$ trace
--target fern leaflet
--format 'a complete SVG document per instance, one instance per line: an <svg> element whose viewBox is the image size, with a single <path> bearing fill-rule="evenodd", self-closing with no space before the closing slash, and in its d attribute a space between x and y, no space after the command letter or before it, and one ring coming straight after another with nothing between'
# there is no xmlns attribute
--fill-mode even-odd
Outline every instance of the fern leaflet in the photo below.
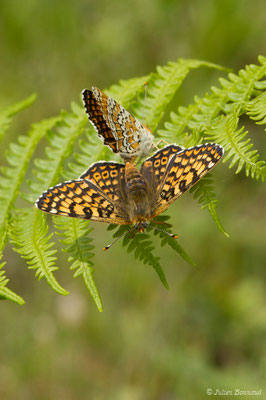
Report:
<svg viewBox="0 0 266 400"><path fill-rule="evenodd" d="M10 125L12 121L12 117L18 113L26 108L31 106L34 102L36 99L36 94L32 94L32 95L22 101L15 104L0 112L0 141L1 141L4 135L10 126Z"/></svg>
<svg viewBox="0 0 266 400"><path fill-rule="evenodd" d="M61 217L61 218L54 217L54 222L58 232L56 233L64 238L59 241L66 245L65 251L71 254L67 260L72 263L70 270L75 270L74 277L82 276L85 283L99 311L102 311L102 303L96 286L93 277L93 263L91 260L94 255L91 251L95 248L91 243L92 239L88 237L89 233L93 230L89 226L90 221L86 220L78 220Z"/></svg>
<svg viewBox="0 0 266 400"><path fill-rule="evenodd" d="M68 293L57 281L52 272L58 269L55 265L56 256L54 256L57 250L51 249L55 243L51 241L53 233L47 235L48 227L45 221L45 216L39 210L31 208L26 209L20 209L15 215L12 222L10 232L11 240L14 245L14 249L24 258L26 259L30 269L36 269L35 276L40 279L44 277L53 290L62 295L67 295Z"/></svg>
<svg viewBox="0 0 266 400"><path fill-rule="evenodd" d="M251 119L255 120L257 125L262 125L266 124L266 92L263 92L257 97L250 101L247 105L246 110L247 108L247 113L250 117Z"/></svg>
<svg viewBox="0 0 266 400"><path fill-rule="evenodd" d="M214 183L211 174L208 174L208 176L203 178L191 189L191 193L194 193L194 199L198 199L198 202L202 204L201 209L207 208L216 224L219 230L227 237L229 237L228 233L224 229L216 212L217 205L218 201L215 197L214 188Z"/></svg>
<svg viewBox="0 0 266 400"><path fill-rule="evenodd" d="M266 173L266 166L263 160L258 161L259 156L257 150L252 149L253 145L250 141L250 139L246 139L247 131L244 131L244 127L237 130L239 118L235 112L225 117L221 115L208 133L207 140L213 140L222 145L227 153L226 153L222 162L230 161L229 169L236 165L237 165L236 173L239 173L245 166L246 176L250 174L252 178L260 179L264 181Z"/></svg>
<svg viewBox="0 0 266 400"><path fill-rule="evenodd" d="M0 264L0 300L7 299L17 303L17 304L22 305L25 303L25 302L22 297L21 297L8 288L6 286L9 281L4 275L5 273L6 272L2 270L3 266L4 268L5 262L1 263ZM0 252L0 262L2 258L2 255Z"/></svg>

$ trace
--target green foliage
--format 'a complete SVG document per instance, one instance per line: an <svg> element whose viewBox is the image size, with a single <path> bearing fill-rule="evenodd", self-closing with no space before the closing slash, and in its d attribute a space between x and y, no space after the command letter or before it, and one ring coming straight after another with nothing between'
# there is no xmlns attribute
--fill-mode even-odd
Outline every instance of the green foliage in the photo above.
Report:
<svg viewBox="0 0 266 400"><path fill-rule="evenodd" d="M251 119L256 121L256 124L261 125L265 124L266 122L266 92L263 92L255 98L248 103L246 109L247 109L247 113Z"/></svg>
<svg viewBox="0 0 266 400"><path fill-rule="evenodd" d="M236 165L236 173L239 173L245 166L246 177L250 174L252 178L260 179L264 181L266 173L266 168L265 161L258 160L259 156L257 149L252 149L253 145L250 138L246 139L248 131L244 131L243 125L240 129L237 129L239 121L237 114L238 113L233 111L232 113L225 117L220 117L210 130L207 139L210 140L215 140L224 147L225 151L227 152L222 162L230 161L229 169Z"/></svg>
<svg viewBox="0 0 266 400"><path fill-rule="evenodd" d="M8 150L6 152L6 157L8 165L9 166L1 167L2 175L0 181L0 207L1 211L0 218L0 250L3 249L6 239L8 222L9 220L11 211L16 200L19 194L20 188L25 178L26 173L33 154L39 141L44 137L48 129L55 125L59 118L54 117L33 125L27 136L23 135L19 136L17 143L11 143Z"/></svg>
<svg viewBox="0 0 266 400"><path fill-rule="evenodd" d="M4 135L9 128L11 124L12 120L12 117L16 115L18 113L26 108L31 106L35 100L36 99L36 95L34 94L20 102L15 104L0 112L0 141L1 141Z"/></svg>
<svg viewBox="0 0 266 400"><path fill-rule="evenodd" d="M134 255L135 259L138 259L144 263L152 266L158 275L165 288L169 288L167 281L162 268L160 264L160 257L153 254L155 247L153 243L148 234L140 233L133 229L128 234L128 228L124 226L120 226L116 231L113 236L116 240L117 239L124 235L123 244L124 247L127 246L127 253L134 251ZM108 228L109 230L114 229L117 225L110 225Z"/></svg>
<svg viewBox="0 0 266 400"><path fill-rule="evenodd" d="M167 106L171 101L176 92L184 80L187 76L191 69L195 69L203 66L213 68L222 69L220 66L202 61L196 60L187 60L181 59L176 62L169 62L165 67L157 67L157 72L150 75L149 79L147 79L148 85L148 97L144 99L144 96L138 98L138 102L133 105L134 114L140 119L143 117L142 114L145 106L145 115L147 119L146 122L152 131L155 131L164 113Z"/></svg>
<svg viewBox="0 0 266 400"><path fill-rule="evenodd" d="M56 124L56 129L52 130L52 126L45 126L46 135L49 145L45 147L44 151L45 155L43 159L37 158L33 159L36 169L32 171L36 179L28 180L30 192L23 196L28 202L32 204L44 190L58 182L64 168L64 162L67 157L72 154L75 142L82 133L87 121L82 109L73 103L72 106L72 113L62 112L60 116L55 120Z"/></svg>
<svg viewBox="0 0 266 400"><path fill-rule="evenodd" d="M114 97L119 104L123 104L124 107L127 108L130 106L131 101L135 98L137 93L143 93L143 89L144 85L148 80L150 76L145 76L143 77L130 79L126 81L122 80L119 83L119 85L113 85L111 86L109 92L107 89L106 93Z"/></svg>
<svg viewBox="0 0 266 400"><path fill-rule="evenodd" d="M145 264L149 264L154 268L165 288L169 288L167 281L160 263L160 257L153 254L155 247L148 232L153 232L154 235L161 237L161 246L168 244L175 251L186 261L192 265L195 265L192 260L176 239L175 239L166 233L172 234L171 230L172 226L168 221L170 216L160 215L153 220L147 228L147 233L145 234L137 232L134 228L129 231L126 226L119 226L113 235L113 237L116 241L123 237L123 246L127 248L127 252L129 253L134 251L134 255L135 259L138 259ZM107 230L112 230L116 228L116 225L110 224Z"/></svg>
<svg viewBox="0 0 266 400"><path fill-rule="evenodd" d="M23 299L18 295L11 290L6 287L6 286L9 281L9 280L5 278L4 273L5 275L5 271L1 269L4 267L5 263L5 262L1 263L0 264L0 300L7 299L12 301L20 305L22 305L25 303ZM0 262L2 258L2 255L0 252Z"/></svg>
<svg viewBox="0 0 266 400"><path fill-rule="evenodd" d="M238 75L229 72L228 79L220 78L219 80L221 87L212 87L212 95L207 94L202 98L195 97L195 103L186 107L179 107L177 114L171 113L171 123L166 123L166 129L159 133L171 141L178 140L178 143L186 146L193 145L199 140L202 142L208 140L215 141L225 147L226 151L230 151L223 160L223 163L232 159L229 168L237 165L237 174L245 167L247 177L251 173L252 178L264 180L265 176L265 162L257 160L259 156L256 150L249 151L253 146L249 139L243 142L248 132L243 132L244 126L238 129L239 117L244 114L249 115L254 118L259 118L263 124L263 117L265 113L265 97L266 82L265 78L266 72L266 58L259 55L259 61L261 65L250 65L246 66L245 70L240 70ZM185 131L187 128L189 132Z"/></svg>
<svg viewBox="0 0 266 400"><path fill-rule="evenodd" d="M216 209L218 201L215 197L214 187L214 183L211 174L207 174L209 175L200 180L200 182L191 189L191 193L194 193L194 198L199 200L197 201L202 204L201 209L207 208L211 216L215 222L218 228L225 236L229 237L228 233L224 229L221 224L220 220L216 212Z"/></svg>
<svg viewBox="0 0 266 400"><path fill-rule="evenodd" d="M102 311L102 303L96 286L93 277L93 263L91 260L94 254L91 250L93 250L95 246L91 245L92 239L87 236L93 229L89 227L90 221L86 220L79 220L61 217L63 218L54 217L54 223L59 235L64 237L59 241L68 247L63 250L70 254L68 260L71 264L70 269L75 270L74 277L82 276L87 287L99 311Z"/></svg>
<svg viewBox="0 0 266 400"><path fill-rule="evenodd" d="M60 286L54 275L57 260L54 245L47 221L47 216L32 206L41 193L51 186L63 180L77 178L92 162L117 158L108 148L103 146L94 129L88 125L87 118L82 106L73 103L70 112L62 112L59 116L47 119L33 125L27 135L19 136L16 143L10 143L6 155L6 166L1 168L0 187L0 252L9 240L15 249L27 262L30 269L35 269L39 279L45 277L49 285L58 293L66 295L67 291ZM211 88L211 93L201 98L195 96L195 102L185 107L180 107L167 118L166 112L175 94L191 70L202 66L221 69L218 65L196 60L180 60L157 68L156 72L143 77L122 81L117 85L113 85L107 93L126 107L132 106L133 114L141 119L144 111L149 126L154 132L164 115L166 120L164 128L154 133L157 137L189 147L207 141L217 142L225 148L224 162L229 162L229 168L236 167L236 173L244 170L247 176L264 181L266 169L265 161L259 159L259 154L252 144L242 120L243 115L261 125L266 121L265 81L266 61L265 57L259 57L260 65L248 65L237 74L229 73L228 79L219 78L220 86ZM53 221L64 250L69 254L70 269L75 270L74 277L81 276L98 309L102 312L102 305L98 291L93 278L93 265L94 247L90 236L92 231L89 221L83 221L56 217ZM171 232L171 227L166 216L160 216L148 226L145 234L132 230L124 236L122 244L137 259L153 267L165 287L168 287L159 256L155 255L152 234L160 240L161 246L168 245L190 264L195 264L178 242L165 232ZM227 236L217 214L217 200L215 194L213 179L209 176L198 183L192 190L202 207L208 210L219 230ZM10 108L1 114L0 131L3 135L10 124L12 115L31 104L33 96L23 102ZM1 270L0 296L22 304L23 300L5 287L8 281ZM121 226L114 232L114 239L125 233L129 228ZM144 100L144 84L148 82L148 97ZM20 208L21 201L26 201L31 207ZM43 148L36 148L39 142Z"/></svg>
<svg viewBox="0 0 266 400"><path fill-rule="evenodd" d="M11 241L14 245L14 250L18 252L22 257L26 259L30 269L35 269L36 271L35 276L39 279L45 277L51 288L61 295L66 295L69 293L63 288L62 288L53 275L53 271L58 269L55 265L56 258L55 256L56 250L51 248L56 244L51 241L53 233L47 235L48 231L48 227L45 221L45 216L36 209L30 208L25 209L21 209L14 214L14 217L12 222L10 231Z"/></svg>

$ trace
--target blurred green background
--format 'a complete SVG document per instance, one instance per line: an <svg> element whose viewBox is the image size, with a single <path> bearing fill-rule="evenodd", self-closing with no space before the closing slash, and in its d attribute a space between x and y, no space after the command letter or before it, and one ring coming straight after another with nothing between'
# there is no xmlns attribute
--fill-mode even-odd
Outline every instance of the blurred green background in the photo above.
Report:
<svg viewBox="0 0 266 400"><path fill-rule="evenodd" d="M230 235L230 240L220 233L206 211L202 211L189 193L172 206L169 213L180 242L198 265L192 268L167 247L158 248L171 290L165 290L152 269L137 262L118 244L105 254L100 249L112 240L104 225L95 224L95 277L104 305L104 313L98 312L81 280L73 280L64 254L56 277L71 294L63 298L51 291L44 280L39 283L20 258L9 247L5 252L7 277L11 279L10 288L22 295L27 303L22 307L5 301L0 302L0 400L46 399L183 400L212 398L206 394L207 388L224 390L264 390L259 398L265 398L266 354L266 317L265 270L266 262L265 207L266 195L265 184L246 179L243 173L237 176L222 163L214 170L221 221ZM103 89L118 81L150 73L157 66L180 57L205 59L237 70L249 63L257 63L257 54L265 54L265 36L266 16L265 1L161 0L133 1L65 1L9 0L0 3L0 105L1 109L35 92L39 95L36 103L16 118L8 139L26 131L31 123L56 114L63 108L68 109L71 100L80 101L80 90L93 84ZM221 73L208 70L193 72L181 89L175 103L185 105L197 94L204 94ZM261 154L265 156L265 138L262 127L255 131L253 126L254 141Z"/></svg>

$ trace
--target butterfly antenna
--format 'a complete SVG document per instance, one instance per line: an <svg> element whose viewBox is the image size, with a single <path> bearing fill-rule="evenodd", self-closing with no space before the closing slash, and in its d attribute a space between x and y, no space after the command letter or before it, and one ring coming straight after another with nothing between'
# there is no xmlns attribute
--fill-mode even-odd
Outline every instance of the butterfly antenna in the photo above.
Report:
<svg viewBox="0 0 266 400"><path fill-rule="evenodd" d="M145 91L144 94L144 101L142 113L142 121L144 121L145 113L146 104L147 92L148 84L147 80L144 84ZM146 126L146 123L145 124Z"/></svg>
<svg viewBox="0 0 266 400"><path fill-rule="evenodd" d="M175 239L179 238L178 237L178 235L176 234L172 234L162 229L155 227L151 226L153 229L164 233L169 236Z"/></svg>
<svg viewBox="0 0 266 400"><path fill-rule="evenodd" d="M136 229L135 228L134 226L133 228L132 228L129 230L123 233L118 237L110 244L102 249L104 250L102 251L106 251L107 250L112 246L119 240L128 233Z"/></svg>

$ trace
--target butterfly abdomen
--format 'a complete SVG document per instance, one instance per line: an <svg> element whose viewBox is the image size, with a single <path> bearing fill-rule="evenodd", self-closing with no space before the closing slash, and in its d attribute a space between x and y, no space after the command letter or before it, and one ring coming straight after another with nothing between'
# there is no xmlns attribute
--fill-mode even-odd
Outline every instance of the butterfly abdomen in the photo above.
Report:
<svg viewBox="0 0 266 400"><path fill-rule="evenodd" d="M134 196L135 195L143 193L143 194L147 192L147 183L141 172L131 163L130 162L126 162L125 169L125 177L126 189L129 194Z"/></svg>
<svg viewBox="0 0 266 400"><path fill-rule="evenodd" d="M141 172L130 162L126 162L125 169L125 189L127 196L128 208L128 212L130 219L132 223L136 223L146 221L149 219L150 211L148 195L148 185L146 180L143 176Z"/></svg>

